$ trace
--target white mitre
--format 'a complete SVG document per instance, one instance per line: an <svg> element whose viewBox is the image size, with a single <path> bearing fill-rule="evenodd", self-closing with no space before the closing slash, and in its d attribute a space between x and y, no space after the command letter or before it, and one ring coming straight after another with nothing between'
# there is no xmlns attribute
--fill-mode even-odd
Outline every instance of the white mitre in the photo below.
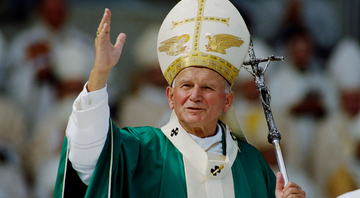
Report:
<svg viewBox="0 0 360 198"><path fill-rule="evenodd" d="M238 10L227 0L181 0L169 13L162 23L159 33L157 42L159 63L164 76L169 84L171 85L175 77L182 69L192 66L199 66L208 68L215 71L227 80L231 87L237 77L242 64L248 51L250 36L246 25ZM237 137L245 141L246 139L236 118L232 108L220 118L220 119L230 126Z"/></svg>
<svg viewBox="0 0 360 198"><path fill-rule="evenodd" d="M328 69L332 77L338 85L340 89L360 89L360 80L359 76L360 72L360 46L358 42L353 38L349 37L345 37L341 39L333 51L328 61Z"/></svg>

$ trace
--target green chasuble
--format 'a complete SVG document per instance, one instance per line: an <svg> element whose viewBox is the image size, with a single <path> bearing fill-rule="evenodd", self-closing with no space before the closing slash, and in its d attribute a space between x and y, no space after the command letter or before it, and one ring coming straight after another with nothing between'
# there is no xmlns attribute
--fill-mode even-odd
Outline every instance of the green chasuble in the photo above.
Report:
<svg viewBox="0 0 360 198"><path fill-rule="evenodd" d="M69 197L106 198L106 197L125 198L186 198L188 193L183 154L179 151L169 139L169 137L176 136L179 131L171 131L168 137L163 132L161 129L152 127L119 128L111 122L107 139L104 147L98 161L88 187L81 181L68 158L68 148L67 139L64 140L56 184L54 192L54 198ZM276 177L258 150L249 144L240 140L236 140L240 151L235 154L234 160L230 170L233 178L234 192L236 198L275 198L275 191Z"/></svg>

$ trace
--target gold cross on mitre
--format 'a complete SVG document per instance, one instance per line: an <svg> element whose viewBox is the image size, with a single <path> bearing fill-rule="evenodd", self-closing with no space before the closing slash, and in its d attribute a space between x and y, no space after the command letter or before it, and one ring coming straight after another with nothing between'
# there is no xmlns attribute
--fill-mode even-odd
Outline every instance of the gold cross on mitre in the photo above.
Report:
<svg viewBox="0 0 360 198"><path fill-rule="evenodd" d="M159 33L158 42L158 53L160 65L165 78L171 85L176 75L183 69L190 66L196 66L205 67L214 70L222 76L232 85L237 77L240 67L246 55L250 36L246 26L241 16L235 7L227 0L182 0L175 6L165 19ZM194 22L194 26L185 25ZM215 22L214 24L204 22Z"/></svg>
<svg viewBox="0 0 360 198"><path fill-rule="evenodd" d="M202 22L205 21L210 21L223 23L229 26L229 23L230 17L224 18L218 17L214 17L208 16L204 17L204 8L206 1L207 0L196 0L198 1L198 5L197 16L181 20L174 22L173 20L172 24L172 28L170 29L174 29L174 28L187 23L195 22L195 29L194 34L193 47L191 53L197 52L199 48L198 49L199 43L199 37L201 32Z"/></svg>
<svg viewBox="0 0 360 198"><path fill-rule="evenodd" d="M223 23L229 26L228 21L229 23L230 18L213 17L209 16L204 17L203 15L205 6L206 0L196 0L198 1L198 5L197 16L195 17L185 19L174 22L173 20L172 25L172 29L181 25L193 22L195 22L195 27L193 44L192 53L198 51L199 42L199 38L203 21L210 21Z"/></svg>
<svg viewBox="0 0 360 198"><path fill-rule="evenodd" d="M197 0L199 5L198 6L198 13L197 17L194 17L181 20L177 21L172 23L173 25L172 29L180 25L185 24L190 22L201 21L214 21L223 23L229 26L228 22L230 18L212 17L203 17L203 10L206 0Z"/></svg>

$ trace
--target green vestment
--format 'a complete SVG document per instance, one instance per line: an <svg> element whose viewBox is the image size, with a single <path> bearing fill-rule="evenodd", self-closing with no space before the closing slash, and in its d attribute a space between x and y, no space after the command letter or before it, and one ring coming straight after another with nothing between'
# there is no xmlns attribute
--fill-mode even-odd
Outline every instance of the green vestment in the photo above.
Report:
<svg viewBox="0 0 360 198"><path fill-rule="evenodd" d="M71 163L68 159L68 145L66 137L63 145L58 174L54 194L54 198L65 197L71 197L104 198L108 197L137 198L187 198L187 190L184 166L182 154L163 133L160 129L152 127L119 128L111 122L107 140L98 161L89 185L87 186L80 180L75 170L72 168ZM231 168L236 198L275 198L275 191L276 177L258 150L249 144L243 141L237 140L240 149Z"/></svg>

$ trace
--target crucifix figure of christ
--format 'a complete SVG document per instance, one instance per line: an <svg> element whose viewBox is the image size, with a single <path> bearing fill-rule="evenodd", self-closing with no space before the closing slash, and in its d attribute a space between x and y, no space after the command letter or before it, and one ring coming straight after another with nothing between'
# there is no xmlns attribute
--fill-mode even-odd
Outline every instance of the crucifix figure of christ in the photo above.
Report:
<svg viewBox="0 0 360 198"><path fill-rule="evenodd" d="M265 84L264 75L271 61L282 61L285 59L280 56L270 56L265 58L259 59L256 58L255 54L252 40L251 39L248 51L250 60L244 62L242 66L244 68L254 77L254 79L264 111L269 131L268 136L268 142L273 144L275 154L280 172L282 173L284 178L285 184L289 181L284 161L281 150L280 144L281 136L276 126L270 106L270 102L271 98L269 90ZM258 63L265 62L267 63L264 67L260 67Z"/></svg>

